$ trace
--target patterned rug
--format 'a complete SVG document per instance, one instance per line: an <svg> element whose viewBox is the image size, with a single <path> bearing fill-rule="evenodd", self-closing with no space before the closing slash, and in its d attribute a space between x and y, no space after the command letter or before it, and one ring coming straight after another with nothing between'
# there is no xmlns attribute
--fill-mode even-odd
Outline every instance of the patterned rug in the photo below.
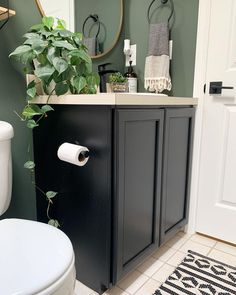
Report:
<svg viewBox="0 0 236 295"><path fill-rule="evenodd" d="M153 295L165 295L169 294L174 295L231 295L236 295L236 267L230 266L210 258L194 252L188 250L188 254L182 262L168 278L159 288Z"/></svg>

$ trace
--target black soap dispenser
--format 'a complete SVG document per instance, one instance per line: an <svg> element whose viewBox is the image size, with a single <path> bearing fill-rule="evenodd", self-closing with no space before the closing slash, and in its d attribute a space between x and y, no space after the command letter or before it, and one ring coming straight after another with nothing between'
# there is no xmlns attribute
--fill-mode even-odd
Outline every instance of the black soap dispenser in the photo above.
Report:
<svg viewBox="0 0 236 295"><path fill-rule="evenodd" d="M127 72L126 72L124 76L126 77L128 81L128 85L129 93L137 93L138 82L137 75L134 70L132 65L132 61L129 62L130 65Z"/></svg>

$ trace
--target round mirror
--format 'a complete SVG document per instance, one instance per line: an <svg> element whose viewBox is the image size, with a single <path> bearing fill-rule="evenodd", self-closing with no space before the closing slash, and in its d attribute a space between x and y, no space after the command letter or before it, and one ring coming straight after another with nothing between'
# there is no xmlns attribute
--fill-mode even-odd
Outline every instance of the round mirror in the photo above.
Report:
<svg viewBox="0 0 236 295"><path fill-rule="evenodd" d="M42 16L51 16L65 20L70 31L83 32L84 39L84 43L87 47L90 54L93 59L97 59L106 55L115 47L119 39L122 30L124 10L124 0L83 0L40 0L35 0L38 8Z"/></svg>

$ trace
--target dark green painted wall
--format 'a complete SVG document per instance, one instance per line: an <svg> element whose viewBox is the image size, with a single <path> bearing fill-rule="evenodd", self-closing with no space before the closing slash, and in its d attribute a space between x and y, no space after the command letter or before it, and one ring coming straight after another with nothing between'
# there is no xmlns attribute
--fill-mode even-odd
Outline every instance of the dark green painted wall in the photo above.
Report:
<svg viewBox="0 0 236 295"><path fill-rule="evenodd" d="M17 11L17 16L11 19L4 29L0 31L0 41L1 39L0 53L0 120L5 120L12 124L14 128L15 134L12 144L13 156L13 184L12 201L9 209L3 217L17 217L29 219L36 219L35 193L29 180L28 172L22 167L26 159L26 153L28 141L31 137L24 125L16 116L13 112L14 110L19 111L21 110L24 104L25 94L25 83L24 78L8 59L8 54L22 41L21 37L26 30L34 23L39 23L40 17L35 6L34 1L30 0L11 0L11 7Z"/></svg>
<svg viewBox="0 0 236 295"><path fill-rule="evenodd" d="M88 1L80 0L76 0L75 3L76 31L82 31L83 22L89 14L98 14L103 24L101 31L101 39L103 36L105 27L106 32L106 36L105 41L104 48L109 48L113 42L114 38L117 34L117 30L119 26L121 2L121 0L86 0ZM109 68L123 72L122 71L124 70L123 51L124 29L124 27L117 45L110 54L107 55L103 58L93 60L94 70L97 70L98 65L109 62L113 64ZM89 22L87 27L86 25L86 34L91 24ZM101 10L102 4L103 8ZM90 35L93 36L93 34Z"/></svg>
<svg viewBox="0 0 236 295"><path fill-rule="evenodd" d="M75 3L76 26L75 31L82 31L83 25L86 18L90 15L97 14L99 17L101 24L100 31L98 37L99 42L101 45L106 50L111 47L114 41L120 21L121 1L119 0L102 0L98 1L90 0L76 0ZM85 36L90 36L94 37L97 34L98 28L90 18L86 23L85 28Z"/></svg>
<svg viewBox="0 0 236 295"><path fill-rule="evenodd" d="M171 73L173 88L170 95L179 96L192 96L193 92L193 85L196 41L198 10L198 0L173 0L175 13L173 26L171 30L171 37L173 40L173 59L171 63ZM125 5L124 24L123 30L119 41L116 48L111 54L102 59L94 61L95 70L98 64L109 62L113 63L112 67L124 72L123 40L127 38L131 39L132 44L137 44L137 65L135 69L139 77L139 91L144 92L144 75L145 59L148 48L148 37L149 25L147 19L147 13L148 7L151 1L137 0L124 0ZM113 0L114 6L114 10L111 9L110 4L106 5L106 13L104 14L98 9L97 5L105 2L109 0L96 1L92 0L85 1L79 0L76 3L76 18L77 28L81 28L84 18L90 13L98 13L102 18L106 16L106 23L112 22L111 16L114 15L113 19L117 20L117 12L114 11L121 0ZM168 7L157 11L155 10L158 5L153 5L153 12L152 22L158 22L166 19L169 12ZM116 33L116 27L111 23L108 30L114 34ZM80 16L85 13L84 17Z"/></svg>
<svg viewBox="0 0 236 295"><path fill-rule="evenodd" d="M173 51L173 59L171 65L171 73L173 85L172 95L177 96L192 96L195 58L196 39L198 12L198 0L173 0L175 9L175 21L171 33L172 38L174 42ZM133 44L137 44L137 65L136 70L139 76L140 87L140 91L144 90L143 86L145 59L148 47L148 35L149 27L147 19L147 13L148 7L151 1L135 0L125 0L126 5L125 14L125 37L130 38ZM160 14L153 14L157 18L152 17L152 22L156 22L165 19L165 14L169 13L168 8L162 10ZM154 12L157 4L153 6Z"/></svg>

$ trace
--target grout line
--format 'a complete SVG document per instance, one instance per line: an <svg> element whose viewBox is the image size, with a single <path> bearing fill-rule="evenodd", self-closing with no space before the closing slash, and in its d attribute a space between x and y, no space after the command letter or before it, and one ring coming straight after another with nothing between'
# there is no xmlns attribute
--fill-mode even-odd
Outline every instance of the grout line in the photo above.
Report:
<svg viewBox="0 0 236 295"><path fill-rule="evenodd" d="M223 251L213 247L211 250L215 250L225 254L227 254L231 256L236 257L236 255L234 255L228 252Z"/></svg>

